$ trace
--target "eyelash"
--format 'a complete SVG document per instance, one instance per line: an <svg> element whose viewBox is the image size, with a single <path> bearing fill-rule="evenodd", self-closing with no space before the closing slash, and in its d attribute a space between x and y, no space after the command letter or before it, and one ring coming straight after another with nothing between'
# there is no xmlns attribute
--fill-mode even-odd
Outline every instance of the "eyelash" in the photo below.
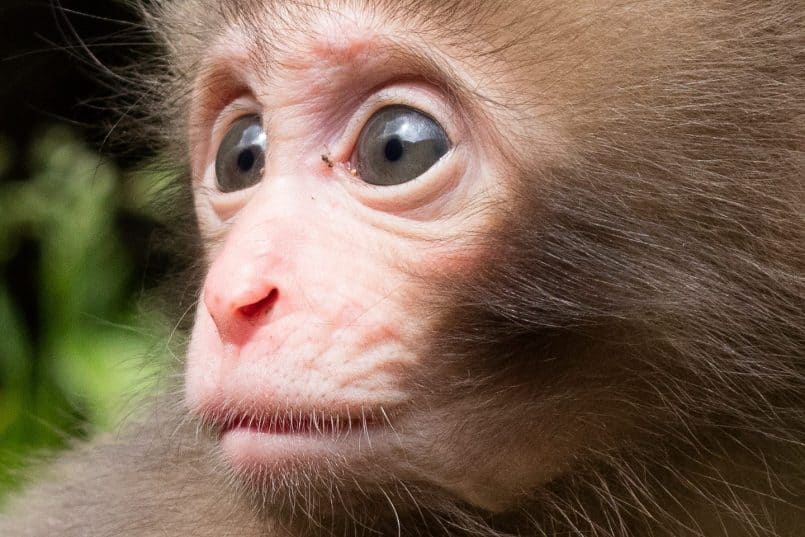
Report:
<svg viewBox="0 0 805 537"><path fill-rule="evenodd" d="M360 134L371 117L381 109L391 106L406 106L418 111L430 117L444 129L452 143L456 143L456 130L451 123L445 120L443 112L439 113L439 109L444 110L445 106L438 106L436 97L426 95L430 93L434 95L435 91L420 88L417 93L421 94L421 99L411 99L407 94L402 96L402 89L398 86L386 86L375 91L370 98L363 102L351 116L329 155L330 159L334 162L348 162L355 154Z"/></svg>

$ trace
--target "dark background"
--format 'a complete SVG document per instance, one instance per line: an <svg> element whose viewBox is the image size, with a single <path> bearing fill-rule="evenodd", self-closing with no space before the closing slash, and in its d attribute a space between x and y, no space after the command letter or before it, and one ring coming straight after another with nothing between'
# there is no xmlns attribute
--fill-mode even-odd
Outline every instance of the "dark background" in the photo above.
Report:
<svg viewBox="0 0 805 537"><path fill-rule="evenodd" d="M60 449L71 436L86 436L96 429L113 428L122 412L120 400L154 374L149 368L129 363L139 355L157 363L159 322L137 305L169 268L171 260L152 246L159 224L149 204L153 183L160 181L143 166L154 156L109 134L116 119L114 87L104 69L118 70L154 50L136 24L137 14L120 1L68 0L54 1L2 0L0 7L0 496L20 484L29 469L28 458L41 450Z"/></svg>
<svg viewBox="0 0 805 537"><path fill-rule="evenodd" d="M42 126L54 122L66 122L73 126L79 135L95 143L101 142L106 135L105 128L97 128L110 120L109 99L113 89L106 87L101 66L95 63L90 54L98 59L100 63L114 68L124 65L145 48L144 36L136 31L137 14L121 2L90 0L3 0L0 10L0 132L11 140L19 148L26 147ZM143 155L129 155L129 164ZM24 166L23 162L17 161L16 166Z"/></svg>

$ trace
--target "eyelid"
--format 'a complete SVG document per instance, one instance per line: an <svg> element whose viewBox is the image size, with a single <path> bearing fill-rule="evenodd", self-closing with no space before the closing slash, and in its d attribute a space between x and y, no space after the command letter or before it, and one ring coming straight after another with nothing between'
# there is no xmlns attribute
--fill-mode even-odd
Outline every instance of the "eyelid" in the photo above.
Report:
<svg viewBox="0 0 805 537"><path fill-rule="evenodd" d="M245 95L233 101L220 112L213 123L210 129L210 138L211 144L215 146L217 153L217 147L228 130L233 123L244 116L255 115L262 117L261 108L258 102L254 99Z"/></svg>
<svg viewBox="0 0 805 537"><path fill-rule="evenodd" d="M374 93L352 114L334 151L330 153L331 160L338 162L350 162L350 167L358 164L352 161L356 154L359 137L370 118L381 109L392 106L406 106L427 115L444 129L449 141L449 149L435 164L420 176L423 180L414 180L395 185L372 185L351 174L347 167L337 166L335 173L342 178L342 184L360 204L381 212L412 216L418 209L433 203L458 186L464 174L464 158L455 158L460 154L464 154L463 139L466 126L460 111L437 90L423 83L388 86ZM438 180L430 180L436 177L443 178Z"/></svg>
<svg viewBox="0 0 805 537"><path fill-rule="evenodd" d="M204 160L204 176L199 178L202 182L213 188L214 184L207 184L208 183L215 180L214 174L215 162L220 145L232 124L239 119L245 116L252 115L256 115L262 118L262 109L257 100L250 96L244 95L234 100L224 107L213 122L209 129L209 134L207 138L207 149ZM212 173L213 177L207 177Z"/></svg>
<svg viewBox="0 0 805 537"><path fill-rule="evenodd" d="M424 84L397 84L385 87L375 92L359 106L349 119L341 136L329 155L332 160L338 162L346 162L354 156L360 134L371 117L381 109L391 106L405 106L418 111L428 116L441 126L447 135L451 147L457 146L460 129L453 121L454 116L449 105L436 90Z"/></svg>

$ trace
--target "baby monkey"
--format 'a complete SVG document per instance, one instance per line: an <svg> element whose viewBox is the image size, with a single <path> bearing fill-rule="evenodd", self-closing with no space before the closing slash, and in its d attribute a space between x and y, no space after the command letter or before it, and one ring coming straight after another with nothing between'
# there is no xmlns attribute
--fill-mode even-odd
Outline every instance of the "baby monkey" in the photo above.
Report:
<svg viewBox="0 0 805 537"><path fill-rule="evenodd" d="M153 137L183 150L172 157L191 188L201 242L198 304L187 347L181 401L165 395L141 423L128 423L120 435L95 440L62 457L0 517L0 536L388 536L795 537L805 525L805 377L803 128L805 108L805 11L799 1L429 0L384 1L176 0L144 3L143 16L166 55L137 81L155 119Z"/></svg>

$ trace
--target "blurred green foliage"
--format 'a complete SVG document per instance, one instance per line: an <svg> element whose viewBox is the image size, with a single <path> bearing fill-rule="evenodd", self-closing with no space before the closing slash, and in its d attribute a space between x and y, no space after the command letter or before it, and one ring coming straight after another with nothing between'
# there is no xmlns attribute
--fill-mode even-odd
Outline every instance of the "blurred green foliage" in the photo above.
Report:
<svg viewBox="0 0 805 537"><path fill-rule="evenodd" d="M133 395L148 389L164 361L164 328L159 317L139 310L134 267L117 231L116 217L121 207L146 207L154 178L144 173L123 180L120 171L83 145L71 132L56 128L43 134L30 150L31 178L0 181L0 497L17 485L27 458L42 450L53 450L65 446L72 438L116 426ZM35 297L26 297L37 313L33 322L23 311L7 269L24 244L35 244L35 273L29 275L38 291ZM0 178L9 179L10 145L0 142Z"/></svg>

